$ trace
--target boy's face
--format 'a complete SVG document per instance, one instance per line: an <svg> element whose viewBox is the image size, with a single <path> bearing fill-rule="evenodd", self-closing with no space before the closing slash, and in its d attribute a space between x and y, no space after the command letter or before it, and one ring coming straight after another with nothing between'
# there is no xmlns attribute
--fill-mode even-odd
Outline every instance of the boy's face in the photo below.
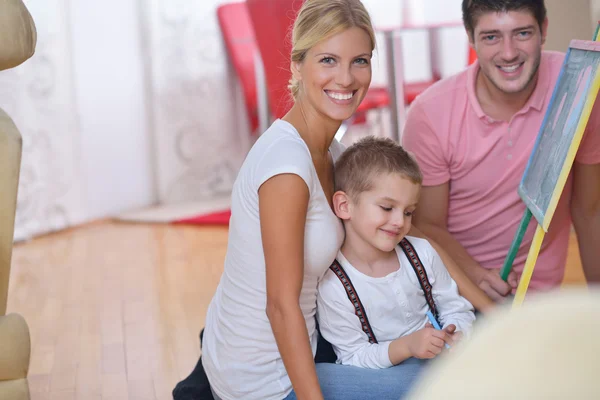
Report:
<svg viewBox="0 0 600 400"><path fill-rule="evenodd" d="M420 185L414 183L397 173L378 175L373 180L373 188L360 194L355 201L348 197L348 209L346 221L346 237L349 245L358 246L365 244L383 252L390 252L408 232L411 226L412 215L417 205L420 193Z"/></svg>

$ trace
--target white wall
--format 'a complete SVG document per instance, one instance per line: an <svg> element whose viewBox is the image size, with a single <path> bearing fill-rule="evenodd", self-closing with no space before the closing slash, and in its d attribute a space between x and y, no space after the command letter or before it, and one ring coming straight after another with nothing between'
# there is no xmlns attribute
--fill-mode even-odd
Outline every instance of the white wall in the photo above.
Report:
<svg viewBox="0 0 600 400"><path fill-rule="evenodd" d="M590 15L594 14L590 12L591 8L590 0L577 0L573 1L555 0L545 0L549 24L547 39L544 49L561 51L565 52L568 48L569 44L572 39L592 40L596 24L591 21Z"/></svg>
<svg viewBox="0 0 600 400"><path fill-rule="evenodd" d="M142 29L140 25L139 3L134 0L83 1L69 1L70 8L71 36L75 94L78 112L81 142L82 169L86 195L87 217L93 219L108 216L126 209L141 207L155 202L157 198L153 175L152 142L146 96L145 58L142 46Z"/></svg>
<svg viewBox="0 0 600 400"><path fill-rule="evenodd" d="M397 27L403 24L421 25L454 22L459 26L441 30L439 36L439 47L438 52L440 63L440 71L443 76L449 76L461 70L466 66L468 54L468 45L466 35L461 25L461 0L362 0L371 15L375 28ZM409 30L399 34L402 46L404 77L407 82L423 81L431 78L431 74L428 33L424 30ZM385 53L382 38L380 38L374 61L374 84L381 84L385 83Z"/></svg>

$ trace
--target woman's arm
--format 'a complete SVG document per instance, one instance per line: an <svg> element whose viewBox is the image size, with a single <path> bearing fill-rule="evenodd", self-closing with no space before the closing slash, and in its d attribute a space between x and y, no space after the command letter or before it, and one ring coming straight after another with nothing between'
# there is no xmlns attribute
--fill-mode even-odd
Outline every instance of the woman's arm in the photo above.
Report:
<svg viewBox="0 0 600 400"><path fill-rule="evenodd" d="M267 305L266 310L281 356L295 392L298 399L323 399L317 376L306 324L298 302L302 288L304 272L304 236L309 197L309 191L303 179L293 174L281 174L271 178L259 187L259 205L261 232L266 268Z"/></svg>
<svg viewBox="0 0 600 400"><path fill-rule="evenodd" d="M409 235L422 238L427 239L432 246L439 255L446 268L457 285L460 293L465 298L479 311L484 313L491 310L496 304L477 286L442 248L434 241L424 235L419 229L412 225L410 230Z"/></svg>

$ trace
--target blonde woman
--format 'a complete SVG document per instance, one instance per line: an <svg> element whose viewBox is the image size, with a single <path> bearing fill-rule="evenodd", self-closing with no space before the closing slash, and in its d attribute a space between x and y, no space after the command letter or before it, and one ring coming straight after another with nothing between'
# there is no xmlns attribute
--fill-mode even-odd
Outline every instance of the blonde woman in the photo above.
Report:
<svg viewBox="0 0 600 400"><path fill-rule="evenodd" d="M316 308L317 283L333 262L344 238L343 226L332 210L333 182L333 163L343 150L334 137L342 122L353 114L368 90L371 80L371 59L375 44L375 37L369 15L360 0L307 0L299 11L292 34L291 79L290 88L295 103L290 111L262 134L248 154L234 185L228 246L223 275L208 310L202 348L202 364L209 379L213 396L218 399L272 400L291 399L398 399L409 387L420 368L420 363L409 361L388 370L370 370L334 364L315 364L314 359L317 345Z"/></svg>

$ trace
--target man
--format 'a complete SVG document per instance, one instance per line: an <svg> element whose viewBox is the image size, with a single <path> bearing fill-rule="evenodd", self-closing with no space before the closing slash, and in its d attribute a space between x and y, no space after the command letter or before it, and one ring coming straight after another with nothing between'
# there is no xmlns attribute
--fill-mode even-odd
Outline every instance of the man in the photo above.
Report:
<svg viewBox="0 0 600 400"><path fill-rule="evenodd" d="M511 293L523 268L535 229L533 218L514 263L514 273L506 283L498 275L525 209L517 190L547 109L564 59L564 53L542 51L548 27L544 0L462 0L463 18L470 43L477 53L478 61L465 71L438 83L418 97L409 111L403 137L403 145L416 156L424 175L420 205L414 217L414 224L447 251L477 285L496 301ZM569 178L542 247L530 286L533 290L560 286L564 273L571 221L577 234L583 267L588 282L600 282L600 148L598 101L595 106Z"/></svg>

